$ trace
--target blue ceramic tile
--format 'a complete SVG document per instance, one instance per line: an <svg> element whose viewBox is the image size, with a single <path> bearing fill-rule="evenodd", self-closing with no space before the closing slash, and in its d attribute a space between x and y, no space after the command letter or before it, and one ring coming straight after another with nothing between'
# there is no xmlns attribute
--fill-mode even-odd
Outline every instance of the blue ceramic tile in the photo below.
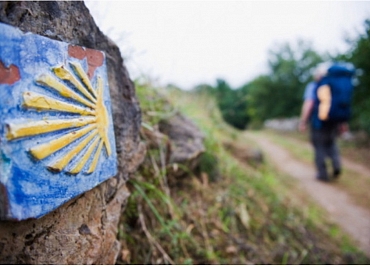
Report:
<svg viewBox="0 0 370 266"><path fill-rule="evenodd" d="M52 40L35 34L23 33L17 29L0 23L0 218L4 220L21 220L41 217L69 200L94 187L117 173L117 161L105 56L103 52Z"/></svg>

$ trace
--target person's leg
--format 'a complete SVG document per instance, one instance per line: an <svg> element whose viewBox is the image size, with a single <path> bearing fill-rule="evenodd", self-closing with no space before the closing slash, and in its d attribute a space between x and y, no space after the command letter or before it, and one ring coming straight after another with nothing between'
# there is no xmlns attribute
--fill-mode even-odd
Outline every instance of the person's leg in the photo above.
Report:
<svg viewBox="0 0 370 266"><path fill-rule="evenodd" d="M311 133L311 140L314 147L314 159L317 172L317 174L316 178L320 180L329 181L328 176L326 168L325 158L327 152L325 148L325 135L324 135L322 130L312 130Z"/></svg>
<svg viewBox="0 0 370 266"><path fill-rule="evenodd" d="M339 175L341 172L341 164L339 148L338 147L336 141L338 131L337 130L337 126L335 126L331 128L329 134L329 138L328 155L331 160L333 169L333 177L335 178L339 177Z"/></svg>

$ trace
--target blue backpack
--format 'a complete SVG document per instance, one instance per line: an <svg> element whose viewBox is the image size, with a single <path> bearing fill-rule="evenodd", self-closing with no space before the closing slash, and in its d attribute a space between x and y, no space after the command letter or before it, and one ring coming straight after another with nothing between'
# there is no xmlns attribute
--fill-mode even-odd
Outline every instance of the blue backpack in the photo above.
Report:
<svg viewBox="0 0 370 266"><path fill-rule="evenodd" d="M352 78L354 75L355 71L354 67L350 64L344 63L336 63L329 68L326 76L322 78L315 88L315 100L313 114L313 124L314 128L321 128L325 124L331 124L345 122L349 121L351 114L351 104L353 91L354 87L353 85ZM321 121L318 116L318 110L320 102L317 95L318 88L323 85L329 85L331 93L331 104L329 112L328 119L324 121Z"/></svg>

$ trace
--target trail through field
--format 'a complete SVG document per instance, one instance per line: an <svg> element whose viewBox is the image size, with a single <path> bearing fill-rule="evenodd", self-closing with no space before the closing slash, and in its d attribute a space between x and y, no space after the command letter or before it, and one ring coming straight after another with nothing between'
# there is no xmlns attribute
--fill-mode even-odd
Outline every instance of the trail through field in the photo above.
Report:
<svg viewBox="0 0 370 266"><path fill-rule="evenodd" d="M252 132L248 131L244 135L253 141L262 149L263 153L269 162L276 166L278 170L298 180L299 186L309 194L311 198L324 208L333 222L335 223L351 236L361 249L370 257L370 210L356 204L349 194L330 183L319 182L315 178L315 170L313 164L308 164L296 158L285 148L277 144L270 139L262 132ZM357 174L370 178L370 173L369 169L346 158L342 160L343 168L347 168ZM306 142L304 145L308 145ZM341 182L339 178L338 182Z"/></svg>

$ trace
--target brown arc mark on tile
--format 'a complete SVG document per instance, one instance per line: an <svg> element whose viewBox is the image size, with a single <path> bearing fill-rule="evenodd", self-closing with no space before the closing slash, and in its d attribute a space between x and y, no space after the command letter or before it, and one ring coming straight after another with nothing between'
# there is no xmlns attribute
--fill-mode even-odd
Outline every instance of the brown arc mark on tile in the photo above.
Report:
<svg viewBox="0 0 370 266"><path fill-rule="evenodd" d="M94 73L95 69L103 65L104 57L103 53L97 50L90 49L86 49L87 58L89 67L88 74L89 78L91 79Z"/></svg>
<svg viewBox="0 0 370 266"><path fill-rule="evenodd" d="M103 65L104 60L104 56L102 52L97 50L86 48L84 48L80 46L69 45L68 50L68 54L72 57L82 60L86 57L87 58L88 68L87 74L90 79L92 78L96 69L97 68Z"/></svg>
<svg viewBox="0 0 370 266"><path fill-rule="evenodd" d="M11 85L20 80L20 73L18 67L12 64L8 67L7 68L1 60L0 61L0 84L7 84Z"/></svg>
<svg viewBox="0 0 370 266"><path fill-rule="evenodd" d="M76 46L70 45L68 47L68 52L69 56L82 60L86 55L84 48L80 46Z"/></svg>

